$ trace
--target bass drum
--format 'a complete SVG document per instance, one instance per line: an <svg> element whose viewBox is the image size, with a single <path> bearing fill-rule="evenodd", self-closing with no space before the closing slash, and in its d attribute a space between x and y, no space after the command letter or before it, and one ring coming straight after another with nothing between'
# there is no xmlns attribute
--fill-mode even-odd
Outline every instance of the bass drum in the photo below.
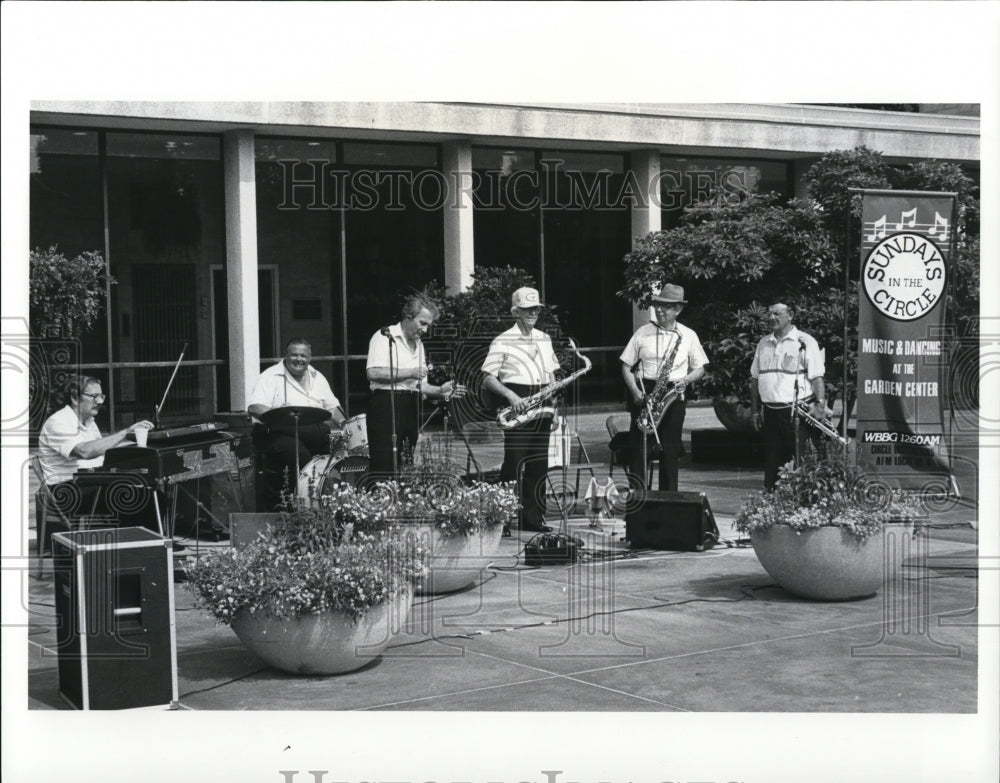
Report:
<svg viewBox="0 0 1000 783"><path fill-rule="evenodd" d="M331 493L333 484L339 483L341 479L334 465L334 457L330 455L316 455L301 470L298 477L297 497L308 500L317 499L323 495Z"/></svg>
<svg viewBox="0 0 1000 783"><path fill-rule="evenodd" d="M361 455L353 455L345 458L336 463L334 470L338 475L338 480L356 486L361 479L368 473L370 462L369 458Z"/></svg>

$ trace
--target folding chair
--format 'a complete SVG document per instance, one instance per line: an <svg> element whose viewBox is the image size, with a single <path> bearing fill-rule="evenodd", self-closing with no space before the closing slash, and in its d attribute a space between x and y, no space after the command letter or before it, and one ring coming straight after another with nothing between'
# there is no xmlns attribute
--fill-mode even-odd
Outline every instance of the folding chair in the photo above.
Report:
<svg viewBox="0 0 1000 783"><path fill-rule="evenodd" d="M67 530L72 530L72 523L69 516L64 512L45 480L44 474L37 456L33 456L30 461L30 467L39 483L39 488L35 494L36 540L36 552L39 557L43 557L51 548L51 542L48 536L48 528L49 514L53 512L57 514Z"/></svg>
<svg viewBox="0 0 1000 783"><path fill-rule="evenodd" d="M628 469L628 441L631 418L628 414L611 414L606 420L606 427L609 434L610 465L609 475L613 477L613 471L616 466ZM659 464L659 456L654 443L648 446L646 470L647 474L646 486L651 487L654 472L654 466ZM653 440L653 436L649 435L649 440Z"/></svg>

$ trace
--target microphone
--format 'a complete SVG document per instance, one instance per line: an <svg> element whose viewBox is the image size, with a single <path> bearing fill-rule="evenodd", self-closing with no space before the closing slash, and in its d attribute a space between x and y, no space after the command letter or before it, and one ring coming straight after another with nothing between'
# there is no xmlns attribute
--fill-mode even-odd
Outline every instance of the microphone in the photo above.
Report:
<svg viewBox="0 0 1000 783"><path fill-rule="evenodd" d="M380 329L380 334L386 337L390 337L390 328L391 327L387 326Z"/></svg>
<svg viewBox="0 0 1000 783"><path fill-rule="evenodd" d="M800 348L800 351L806 351L807 347L805 341L803 337L799 337L798 340Z"/></svg>

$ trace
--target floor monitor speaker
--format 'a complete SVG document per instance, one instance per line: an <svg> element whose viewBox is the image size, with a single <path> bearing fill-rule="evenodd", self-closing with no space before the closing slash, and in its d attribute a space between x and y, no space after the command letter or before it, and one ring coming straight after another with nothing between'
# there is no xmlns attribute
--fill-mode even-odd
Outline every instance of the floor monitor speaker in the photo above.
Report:
<svg viewBox="0 0 1000 783"><path fill-rule="evenodd" d="M635 509L626 513L626 538L633 547L687 551L703 551L715 545L719 537L719 531L707 497L705 493L687 492L647 491L643 502Z"/></svg>

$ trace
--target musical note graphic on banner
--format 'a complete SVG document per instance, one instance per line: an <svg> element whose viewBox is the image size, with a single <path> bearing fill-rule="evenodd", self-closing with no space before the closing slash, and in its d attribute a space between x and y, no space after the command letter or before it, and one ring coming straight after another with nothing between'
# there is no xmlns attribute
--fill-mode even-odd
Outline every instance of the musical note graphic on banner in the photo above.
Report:
<svg viewBox="0 0 1000 783"><path fill-rule="evenodd" d="M913 228L916 223L917 208L912 209L907 211L901 212L900 221L896 226L896 230L900 230L906 227ZM907 223L907 218L909 219Z"/></svg>
<svg viewBox="0 0 1000 783"><path fill-rule="evenodd" d="M882 217L872 223L872 234L867 237L868 241L876 241L885 237L886 233L886 217L884 214Z"/></svg>
<svg viewBox="0 0 1000 783"><path fill-rule="evenodd" d="M942 243L948 241L948 228L949 224L948 220L944 218L937 212L935 212L935 217L933 226L928 229L928 234L935 237L940 229L941 235L939 238Z"/></svg>

